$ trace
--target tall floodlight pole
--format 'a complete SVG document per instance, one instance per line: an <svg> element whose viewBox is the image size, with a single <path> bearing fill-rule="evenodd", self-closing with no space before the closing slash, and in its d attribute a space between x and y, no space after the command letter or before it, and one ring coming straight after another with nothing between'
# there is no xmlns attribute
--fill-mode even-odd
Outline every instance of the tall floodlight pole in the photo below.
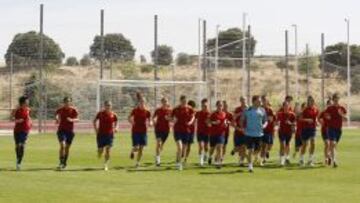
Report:
<svg viewBox="0 0 360 203"><path fill-rule="evenodd" d="M206 43L207 39L206 32L206 20L203 20L203 54L202 61L203 77L203 81L207 81L207 47Z"/></svg>
<svg viewBox="0 0 360 203"><path fill-rule="evenodd" d="M214 90L215 88L215 101L219 100L218 99L218 80L217 76L218 72L218 65L219 51L218 46L219 48L219 29L220 25L217 25L216 28L216 32L215 49L215 62L214 60L215 64L214 62L215 68L215 76L214 78L215 86Z"/></svg>
<svg viewBox="0 0 360 203"><path fill-rule="evenodd" d="M245 77L246 73L246 39L246 20L247 14L245 13L243 13L243 24L242 33L243 31L242 39L243 37L242 44L242 96L245 97L246 95L246 90L245 92L246 85L246 81ZM249 97L248 100L249 102Z"/></svg>
<svg viewBox="0 0 360 203"><path fill-rule="evenodd" d="M350 39L350 19L346 18L348 19L345 19L347 30L347 98L348 96L347 101L347 125L350 126L351 122L351 60Z"/></svg>
<svg viewBox="0 0 360 203"><path fill-rule="evenodd" d="M198 20L198 72L199 70L198 75L198 79L200 82L201 78L201 60L202 62L201 57L201 26L202 20L200 17ZM204 91L202 86L199 86L197 97L198 102L202 101L201 100L202 95L203 97L202 92Z"/></svg>
<svg viewBox="0 0 360 203"><path fill-rule="evenodd" d="M101 54L100 59L100 80L104 79L103 78L103 74L104 58L104 9L101 9L100 20L100 34L101 38L100 49Z"/></svg>
<svg viewBox="0 0 360 203"><path fill-rule="evenodd" d="M288 95L289 95L289 74L288 57L288 30L286 30L285 33L285 94Z"/></svg>
<svg viewBox="0 0 360 203"><path fill-rule="evenodd" d="M10 74L9 89L10 93L9 91L9 109L12 110L13 104L13 62L14 58L13 53L11 53L10 58Z"/></svg>
<svg viewBox="0 0 360 203"><path fill-rule="evenodd" d="M298 26L295 24L293 24L295 39L295 47L294 45L295 51L294 50L295 56L295 86L295 96L296 102L299 98L299 81L298 64Z"/></svg>
<svg viewBox="0 0 360 203"><path fill-rule="evenodd" d="M251 92L251 68L250 70L251 66L250 67L251 60L250 62L251 58L252 54L253 54L251 36L251 27L252 26L248 25L248 35L247 40L248 38L248 43L247 60L248 67L247 70L247 94L248 102L250 102Z"/></svg>
<svg viewBox="0 0 360 203"><path fill-rule="evenodd" d="M38 119L38 132L40 133L42 132L43 106L43 65L43 45L44 47L43 40L43 11L44 5L42 4L40 4L40 38L39 57L39 63L40 61L39 68L39 100Z"/></svg>
<svg viewBox="0 0 360 203"><path fill-rule="evenodd" d="M158 54L159 56L158 49L158 17L156 14L154 17L154 67L155 65L154 72L154 80L157 81L158 79ZM154 105L156 108L157 104L157 86L155 83L154 90Z"/></svg>
<svg viewBox="0 0 360 203"><path fill-rule="evenodd" d="M309 96L310 94L310 74L309 59L309 44L306 44L306 95Z"/></svg>
<svg viewBox="0 0 360 203"><path fill-rule="evenodd" d="M325 73L324 75L325 69L325 36L323 32L321 35L321 106L323 110L325 107Z"/></svg>

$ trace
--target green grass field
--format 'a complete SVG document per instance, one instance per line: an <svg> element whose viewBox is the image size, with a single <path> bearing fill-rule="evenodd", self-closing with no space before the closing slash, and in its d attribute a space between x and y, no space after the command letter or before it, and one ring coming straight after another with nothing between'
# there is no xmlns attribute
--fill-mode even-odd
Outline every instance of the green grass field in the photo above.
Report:
<svg viewBox="0 0 360 203"><path fill-rule="evenodd" d="M96 158L95 137L80 133L75 139L66 171L55 171L58 161L58 144L55 135L34 135L29 138L22 171L14 171L15 159L12 137L0 137L0 202L143 202L207 202L349 202L360 202L360 130L345 130L339 149L339 168L333 169L322 165L322 143L320 139L317 140L317 152L316 156L318 164L312 168L300 168L295 163L288 167L282 168L278 167L277 142L272 152L272 162L262 168L256 167L253 174L248 173L246 169L236 166L236 157L226 156L226 166L220 170L212 167L204 168L198 168L197 146L193 145L190 163L186 166L184 171L176 171L174 167L175 145L172 139L169 139L162 157L164 164L161 168L153 166L154 140L152 133L149 138L149 145L146 149L142 167L136 171L133 167L134 163L128 158L130 147L130 140L128 134L121 134L115 139L110 171L102 171L102 162Z"/></svg>

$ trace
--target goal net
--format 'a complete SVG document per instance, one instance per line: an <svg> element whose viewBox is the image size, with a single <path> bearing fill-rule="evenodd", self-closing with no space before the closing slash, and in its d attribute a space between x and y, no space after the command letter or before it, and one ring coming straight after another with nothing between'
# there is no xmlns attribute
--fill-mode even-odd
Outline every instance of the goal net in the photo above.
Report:
<svg viewBox="0 0 360 203"><path fill-rule="evenodd" d="M153 112L160 104L160 100L164 97L168 99L171 106L174 106L178 104L180 95L185 95L190 100L194 100L199 107L201 99L207 97L207 82L201 81L184 81L160 80L156 81L152 80L99 80L97 84L96 105L97 110L102 109L102 103L106 100L112 101L113 106L113 110L118 113L120 119L126 119L132 109L136 104L136 95L138 92L142 94L146 101L148 108Z"/></svg>

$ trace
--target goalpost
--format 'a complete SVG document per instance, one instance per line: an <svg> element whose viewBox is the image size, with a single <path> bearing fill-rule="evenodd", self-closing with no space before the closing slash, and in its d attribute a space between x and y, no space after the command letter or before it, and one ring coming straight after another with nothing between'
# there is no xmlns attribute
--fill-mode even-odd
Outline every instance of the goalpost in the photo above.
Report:
<svg viewBox="0 0 360 203"><path fill-rule="evenodd" d="M159 101L163 97L168 98L169 102L175 105L177 101L177 98L181 95L186 95L190 99L195 100L199 105L201 99L207 97L207 82L203 81L186 81L164 80L160 80L156 81L152 80L106 80L98 80L97 84L96 103L96 108L98 112L101 109L102 99L107 99L111 100L111 93L106 93L105 88L112 88L113 91L116 92L118 97L123 97L131 95L135 92L139 92L143 93L148 103L152 109L156 108L154 101ZM157 94L157 98L154 98L153 91L155 87L158 89L159 94Z"/></svg>

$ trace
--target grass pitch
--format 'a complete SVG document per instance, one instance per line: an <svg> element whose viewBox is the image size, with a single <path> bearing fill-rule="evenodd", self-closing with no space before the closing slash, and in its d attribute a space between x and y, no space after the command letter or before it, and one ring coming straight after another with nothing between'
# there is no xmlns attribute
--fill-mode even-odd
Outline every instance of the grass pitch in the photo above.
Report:
<svg viewBox="0 0 360 203"><path fill-rule="evenodd" d="M321 165L323 144L318 135L317 144L317 165L312 168L302 168L297 166L297 160L292 160L293 165L282 168L278 166L278 140L275 140L275 146L271 154L271 162L264 167L255 167L255 173L251 174L247 172L247 168L241 168L236 165L237 159L229 155L225 157L226 166L219 170L212 167L198 168L197 144L193 144L191 159L183 171L176 171L174 167L175 147L172 137L166 143L162 157L163 166L159 167L154 167L154 134L149 134L149 144L145 151L145 155L141 168L137 170L133 168L134 164L128 157L131 144L129 133L119 133L115 139L112 154L110 171L102 171L102 161L97 159L95 137L90 134L77 134L74 140L66 171L55 171L58 161L58 145L56 136L52 134L42 135L30 135L21 172L14 171L15 161L15 156L12 137L0 137L0 202L138 202L179 202L183 203L190 202L204 203L217 202L360 202L360 129L356 130L345 130L339 148L339 168L335 169ZM231 141L228 147L229 152L232 146Z"/></svg>

